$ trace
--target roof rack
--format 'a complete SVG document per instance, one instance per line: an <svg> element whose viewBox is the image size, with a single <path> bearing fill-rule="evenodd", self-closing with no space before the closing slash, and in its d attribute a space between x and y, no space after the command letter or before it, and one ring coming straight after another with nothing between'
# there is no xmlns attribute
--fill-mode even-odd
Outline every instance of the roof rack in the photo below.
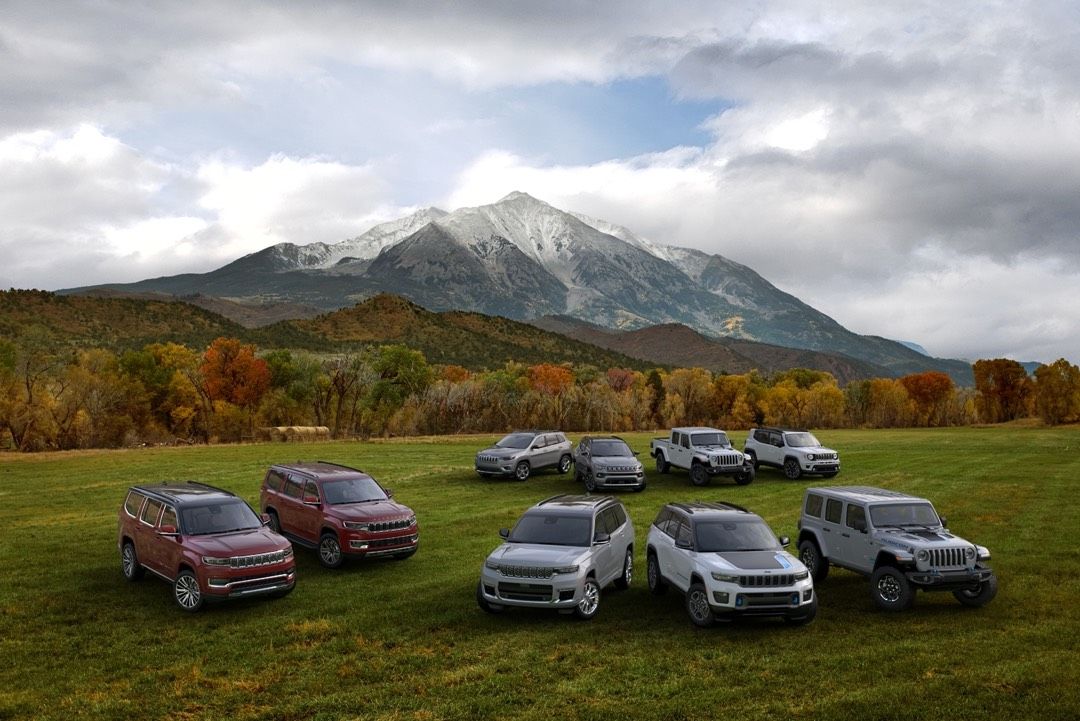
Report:
<svg viewBox="0 0 1080 721"><path fill-rule="evenodd" d="M223 493L234 497L236 494L230 491L201 482L192 480L187 480L186 484L200 487L211 491Z"/></svg>

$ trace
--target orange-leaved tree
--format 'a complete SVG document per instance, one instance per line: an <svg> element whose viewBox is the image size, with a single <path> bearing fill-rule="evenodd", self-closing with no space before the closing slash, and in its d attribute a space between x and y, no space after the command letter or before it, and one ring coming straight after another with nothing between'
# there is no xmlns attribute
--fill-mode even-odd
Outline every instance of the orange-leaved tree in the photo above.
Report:
<svg viewBox="0 0 1080 721"><path fill-rule="evenodd" d="M255 346L241 343L238 339L219 337L213 341L204 354L200 370L207 394L213 401L224 401L249 411L257 405L270 386L271 374L267 363L255 355Z"/></svg>

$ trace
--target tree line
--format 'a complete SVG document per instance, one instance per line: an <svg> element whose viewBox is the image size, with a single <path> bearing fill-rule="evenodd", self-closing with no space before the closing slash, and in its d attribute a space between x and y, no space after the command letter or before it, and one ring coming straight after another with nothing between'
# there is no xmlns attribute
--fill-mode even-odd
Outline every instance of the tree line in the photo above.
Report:
<svg viewBox="0 0 1080 721"><path fill-rule="evenodd" d="M975 389L958 388L945 373L931 372L850 382L842 388L828 372L797 368L767 377L755 372L740 375L718 374L701 368L657 369L647 372L629 369L511 362L494 370L472 371L458 365L431 365L421 352L394 344L341 354L319 355L280 349L263 352L235 338L217 338L202 352L174 343L155 343L120 353L98 348L57 352L44 331L31 329L16 342L0 339L0 444L22 451L123 446L167 442L232 442L252 438L256 428L270 426L327 426L334 438L506 431L513 428L548 427L574 431L627 431L702 424L737 430L763 424L815 428L868 427L881 428L947 426L1002 422L1036 415L1049 425L1080 420L1080 369L1063 359L1037 369L1032 378L1018 362L1006 359L979 360L974 365Z"/></svg>

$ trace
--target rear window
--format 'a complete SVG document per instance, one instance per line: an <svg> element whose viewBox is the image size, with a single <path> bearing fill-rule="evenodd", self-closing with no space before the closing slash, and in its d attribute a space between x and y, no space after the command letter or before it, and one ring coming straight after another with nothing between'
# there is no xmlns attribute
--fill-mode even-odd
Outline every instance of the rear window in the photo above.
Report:
<svg viewBox="0 0 1080 721"><path fill-rule="evenodd" d="M823 503L823 497L815 494L808 494L806 500L804 512L807 516L820 517Z"/></svg>
<svg viewBox="0 0 1080 721"><path fill-rule="evenodd" d="M134 518L138 517L139 511L145 496L130 490L125 501L124 508L128 515Z"/></svg>
<svg viewBox="0 0 1080 721"><path fill-rule="evenodd" d="M299 479L293 476L289 476L284 487L284 491L286 496L294 498L300 498L302 495L303 483L303 479Z"/></svg>
<svg viewBox="0 0 1080 721"><path fill-rule="evenodd" d="M831 523L839 524L841 520L842 510L842 502L835 499L828 499L826 506L826 511L825 520Z"/></svg>
<svg viewBox="0 0 1080 721"><path fill-rule="evenodd" d="M154 500L148 499L143 509L141 520L149 525L156 525L157 520L163 506L163 504Z"/></svg>
<svg viewBox="0 0 1080 721"><path fill-rule="evenodd" d="M285 481L283 474L272 470L267 473L265 482L265 486L269 489L277 492L281 491Z"/></svg>

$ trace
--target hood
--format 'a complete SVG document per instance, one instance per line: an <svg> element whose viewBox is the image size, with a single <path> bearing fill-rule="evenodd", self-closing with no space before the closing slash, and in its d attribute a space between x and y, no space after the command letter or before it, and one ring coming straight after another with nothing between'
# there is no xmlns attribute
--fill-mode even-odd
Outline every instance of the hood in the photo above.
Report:
<svg viewBox="0 0 1080 721"><path fill-rule="evenodd" d="M394 520L413 515L412 510L408 507L391 500L350 504L329 505L323 507L326 515L343 520L352 521L371 521Z"/></svg>
<svg viewBox="0 0 1080 721"><path fill-rule="evenodd" d="M918 547L946 544L953 546L957 545L957 542L966 543L963 539L954 535L943 529L930 530L879 529L876 533L882 541Z"/></svg>
<svg viewBox="0 0 1080 721"><path fill-rule="evenodd" d="M512 449L493 446L477 452L477 455L496 455L501 456L516 455L524 452L527 449Z"/></svg>
<svg viewBox="0 0 1080 721"><path fill-rule="evenodd" d="M795 557L783 550L773 551L740 551L718 552L713 555L724 563L724 567L742 570L761 571L768 571L773 570L785 573L792 573L804 570L803 564Z"/></svg>
<svg viewBox="0 0 1080 721"><path fill-rule="evenodd" d="M594 456L592 460L594 464L604 466L625 466L636 467L642 464L636 456Z"/></svg>
<svg viewBox="0 0 1080 721"><path fill-rule="evenodd" d="M219 557L252 555L282 550L290 547L289 541L265 527L242 532L212 535L184 536L184 545L200 554Z"/></svg>
<svg viewBox="0 0 1080 721"><path fill-rule="evenodd" d="M489 559L507 564L533 566L550 566L554 567L571 565L575 565L581 557L587 553L589 549L581 547L569 547L539 544L506 543L502 545L489 555Z"/></svg>

